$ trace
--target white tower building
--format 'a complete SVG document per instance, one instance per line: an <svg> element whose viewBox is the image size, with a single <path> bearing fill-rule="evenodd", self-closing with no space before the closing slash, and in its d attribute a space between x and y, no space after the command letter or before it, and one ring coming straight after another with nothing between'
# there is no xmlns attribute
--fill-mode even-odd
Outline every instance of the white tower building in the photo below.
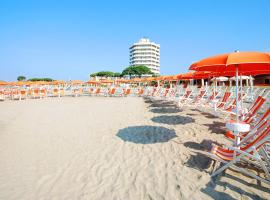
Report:
<svg viewBox="0 0 270 200"><path fill-rule="evenodd" d="M129 48L130 52L130 65L133 66L143 65L151 69L152 72L156 74L160 74L160 45L150 41L150 40L146 38L142 38L136 43L135 43Z"/></svg>

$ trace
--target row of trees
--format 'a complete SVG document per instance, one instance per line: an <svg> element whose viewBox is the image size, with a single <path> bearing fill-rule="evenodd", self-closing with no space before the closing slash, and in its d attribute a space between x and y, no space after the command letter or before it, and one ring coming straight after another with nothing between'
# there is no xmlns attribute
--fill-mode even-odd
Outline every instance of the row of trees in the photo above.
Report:
<svg viewBox="0 0 270 200"><path fill-rule="evenodd" d="M125 75L135 75L140 77L145 74L149 74L153 75L153 73L148 67L144 66L132 66L125 68L122 72L122 73L107 71L103 71L95 73L90 74L91 77L99 76L102 77L121 77Z"/></svg>
<svg viewBox="0 0 270 200"><path fill-rule="evenodd" d="M30 81L46 81L50 82L54 80L50 78L31 78L27 80ZM18 76L17 79L19 81L26 81L26 77L24 76Z"/></svg>
<svg viewBox="0 0 270 200"><path fill-rule="evenodd" d="M108 71L101 71L99 72L90 74L91 77L99 76L102 77L117 77L121 76L121 73Z"/></svg>
<svg viewBox="0 0 270 200"><path fill-rule="evenodd" d="M99 76L102 77L121 77L125 75L135 75L140 77L145 74L149 74L154 75L148 67L144 66L132 66L125 68L122 72L122 73L107 71L102 71L95 73L90 74L91 77ZM28 81L53 81L53 79L49 78L30 78L32 79L28 79ZM18 76L17 79L19 81L25 81L27 80L25 76Z"/></svg>

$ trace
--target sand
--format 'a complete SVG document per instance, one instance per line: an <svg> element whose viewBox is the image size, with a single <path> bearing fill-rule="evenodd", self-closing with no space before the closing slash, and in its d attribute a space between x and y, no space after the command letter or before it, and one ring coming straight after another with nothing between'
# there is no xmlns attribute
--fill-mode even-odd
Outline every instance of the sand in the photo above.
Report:
<svg viewBox="0 0 270 200"><path fill-rule="evenodd" d="M229 142L224 139L223 133L224 121L207 113L188 108L182 110L176 109L172 103L157 101L134 97L123 98L87 97L73 98L72 97L0 102L0 200L69 199L113 199L117 200L140 199L270 199L270 186L263 184L258 184L255 180L229 170L224 174L211 181L210 176L212 161L204 153L208 151L212 142L223 144Z"/></svg>

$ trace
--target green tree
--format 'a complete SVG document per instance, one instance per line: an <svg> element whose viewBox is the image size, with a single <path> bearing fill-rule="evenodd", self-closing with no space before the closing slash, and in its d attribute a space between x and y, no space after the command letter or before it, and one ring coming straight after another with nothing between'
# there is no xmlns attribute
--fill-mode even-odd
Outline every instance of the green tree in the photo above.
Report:
<svg viewBox="0 0 270 200"><path fill-rule="evenodd" d="M26 79L26 77L24 76L18 76L17 79L19 81L25 81Z"/></svg>
<svg viewBox="0 0 270 200"><path fill-rule="evenodd" d="M101 77L117 77L121 76L121 73L114 72L108 71L101 71L99 72L90 74L90 77L100 76Z"/></svg>
<svg viewBox="0 0 270 200"><path fill-rule="evenodd" d="M125 68L122 73L122 75L138 75L140 77L144 74L153 74L149 68L145 66L132 66Z"/></svg>
<svg viewBox="0 0 270 200"><path fill-rule="evenodd" d="M122 75L122 73L116 72L114 73L114 77L121 77Z"/></svg>
<svg viewBox="0 0 270 200"><path fill-rule="evenodd" d="M32 81L45 81L50 82L54 80L50 78L32 78L27 80Z"/></svg>

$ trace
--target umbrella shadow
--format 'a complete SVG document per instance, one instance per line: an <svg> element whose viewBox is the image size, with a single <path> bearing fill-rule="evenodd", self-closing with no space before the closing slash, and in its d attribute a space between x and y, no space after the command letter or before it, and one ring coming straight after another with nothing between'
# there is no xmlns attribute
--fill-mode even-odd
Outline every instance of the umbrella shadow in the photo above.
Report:
<svg viewBox="0 0 270 200"><path fill-rule="evenodd" d="M212 162L213 162L211 158L210 158L206 155L202 153L197 152L195 155L191 155L185 164L185 166L195 169L199 170L200 171L206 171L206 172L210 169Z"/></svg>
<svg viewBox="0 0 270 200"><path fill-rule="evenodd" d="M176 105L175 108L170 107L170 108L163 107L161 108L154 108L150 110L150 112L162 114L163 113L179 113L181 111Z"/></svg>
<svg viewBox="0 0 270 200"><path fill-rule="evenodd" d="M148 106L151 107L176 107L176 106L173 102L169 103L171 102L162 102L156 103L158 102L153 102L153 103Z"/></svg>
<svg viewBox="0 0 270 200"><path fill-rule="evenodd" d="M180 124L184 125L189 123L193 123L196 121L193 118L186 116L187 117L183 116L176 115L172 116L168 115L163 115L161 116L153 117L151 120L154 122L159 123L171 125L176 125Z"/></svg>
<svg viewBox="0 0 270 200"><path fill-rule="evenodd" d="M221 134L225 134L226 132L225 123L223 122L214 121L212 124L203 124L203 125L208 127L208 131L209 129L212 133Z"/></svg>
<svg viewBox="0 0 270 200"><path fill-rule="evenodd" d="M159 126L131 126L133 127L129 127L122 129L120 129L116 135L124 141L125 141L142 144L147 144L162 143L167 142L172 139L176 137L177 137L175 132L174 130Z"/></svg>
<svg viewBox="0 0 270 200"><path fill-rule="evenodd" d="M211 140L204 140L200 143L189 141L184 143L183 145L186 147L196 150L208 151L208 153L211 149L212 148L212 144L220 145L219 144Z"/></svg>

